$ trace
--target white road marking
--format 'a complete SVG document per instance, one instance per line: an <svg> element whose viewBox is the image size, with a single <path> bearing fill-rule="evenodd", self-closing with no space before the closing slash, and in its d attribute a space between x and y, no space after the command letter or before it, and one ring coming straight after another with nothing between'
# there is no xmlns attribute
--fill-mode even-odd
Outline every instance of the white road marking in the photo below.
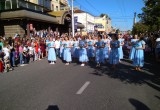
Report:
<svg viewBox="0 0 160 110"><path fill-rule="evenodd" d="M76 94L80 95L80 94L84 93L83 92L87 87L90 83L88 80L77 92Z"/></svg>

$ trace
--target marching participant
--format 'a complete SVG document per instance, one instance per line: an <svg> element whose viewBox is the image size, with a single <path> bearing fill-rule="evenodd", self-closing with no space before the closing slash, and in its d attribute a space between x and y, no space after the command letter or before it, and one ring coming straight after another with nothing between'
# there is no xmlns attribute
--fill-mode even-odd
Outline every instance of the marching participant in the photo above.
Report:
<svg viewBox="0 0 160 110"><path fill-rule="evenodd" d="M71 52L71 46L72 48L71 42L70 42L68 37L65 37L64 47L63 60L67 62L66 63L65 65L70 65L68 64L72 61Z"/></svg>
<svg viewBox="0 0 160 110"><path fill-rule="evenodd" d="M135 35L134 36L133 40L132 38L130 44L132 47L130 51L129 58L131 60L135 59L134 58L134 55L136 50L135 45L136 47L136 41L137 43L138 39L137 37L139 36Z"/></svg>
<svg viewBox="0 0 160 110"><path fill-rule="evenodd" d="M122 48L124 44L124 40L120 34L118 36L118 40L120 43L120 47L118 48L119 56L119 60L121 63L121 59L123 59L123 48Z"/></svg>
<svg viewBox="0 0 160 110"><path fill-rule="evenodd" d="M52 37L50 37L49 42L46 44L50 44L48 46L48 61L50 61L50 64L55 64L56 58L55 48L54 50L55 46L55 42L54 42Z"/></svg>
<svg viewBox="0 0 160 110"><path fill-rule="evenodd" d="M104 45L103 54L104 59L107 60L109 58L110 44L110 40L107 35L104 35L103 38Z"/></svg>
<svg viewBox="0 0 160 110"><path fill-rule="evenodd" d="M85 63L89 61L88 60L87 51L85 47L86 47L85 39L83 35L82 40L80 40L79 45L80 49L79 50L79 62L83 63L81 65L81 66L85 66Z"/></svg>
<svg viewBox="0 0 160 110"><path fill-rule="evenodd" d="M115 69L117 64L119 63L119 54L118 49L120 46L120 42L118 41L118 37L116 35L112 35L112 41L110 43L111 51L110 52L109 61L112 66L113 69Z"/></svg>
<svg viewBox="0 0 160 110"><path fill-rule="evenodd" d="M78 59L79 57L79 50L78 52L79 48L79 42L76 36L75 38L74 36L73 41L73 56L74 60Z"/></svg>
<svg viewBox="0 0 160 110"><path fill-rule="evenodd" d="M62 58L63 58L64 48L64 41L65 43L63 36L60 41L60 50L59 57Z"/></svg>
<svg viewBox="0 0 160 110"><path fill-rule="evenodd" d="M96 67L100 67L100 64L103 63L104 63L103 50L104 46L104 42L102 40L102 36L100 35L98 35L98 40L95 44L96 50L96 56L95 60L97 64Z"/></svg>
<svg viewBox="0 0 160 110"><path fill-rule="evenodd" d="M87 45L87 54L90 61L94 61L93 60L95 56L95 51L94 42L91 36L89 36L87 42L88 40Z"/></svg>
<svg viewBox="0 0 160 110"><path fill-rule="evenodd" d="M144 66L144 55L145 43L143 39L143 37L140 37L138 41L137 41L135 45L135 50L136 48L133 60L133 65L135 66L135 70L136 70L140 71L141 69L140 68Z"/></svg>

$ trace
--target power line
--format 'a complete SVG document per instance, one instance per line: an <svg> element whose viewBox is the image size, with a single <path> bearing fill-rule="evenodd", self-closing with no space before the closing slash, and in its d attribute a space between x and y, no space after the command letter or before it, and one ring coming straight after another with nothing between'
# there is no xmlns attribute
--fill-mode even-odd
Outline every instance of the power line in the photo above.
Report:
<svg viewBox="0 0 160 110"><path fill-rule="evenodd" d="M76 0L74 1L86 10L93 15L93 13L89 10Z"/></svg>
<svg viewBox="0 0 160 110"><path fill-rule="evenodd" d="M121 19L125 20L130 19L134 19L130 17L131 18L126 18L122 17L124 18L117 17L113 17L110 19Z"/></svg>
<svg viewBox="0 0 160 110"><path fill-rule="evenodd" d="M87 3L100 14L101 12L97 9L87 0L86 1Z"/></svg>

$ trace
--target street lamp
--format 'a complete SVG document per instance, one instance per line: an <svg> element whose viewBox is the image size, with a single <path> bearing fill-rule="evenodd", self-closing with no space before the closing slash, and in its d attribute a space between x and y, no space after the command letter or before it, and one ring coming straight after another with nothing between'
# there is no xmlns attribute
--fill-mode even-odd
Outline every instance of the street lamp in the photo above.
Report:
<svg viewBox="0 0 160 110"><path fill-rule="evenodd" d="M73 0L71 0L72 8L72 34L73 38L75 34L74 23L74 11Z"/></svg>

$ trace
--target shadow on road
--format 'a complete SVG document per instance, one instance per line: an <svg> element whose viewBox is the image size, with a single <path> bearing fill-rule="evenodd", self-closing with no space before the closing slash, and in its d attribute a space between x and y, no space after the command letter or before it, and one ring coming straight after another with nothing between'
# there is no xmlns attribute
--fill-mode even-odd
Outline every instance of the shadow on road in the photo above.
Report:
<svg viewBox="0 0 160 110"><path fill-rule="evenodd" d="M92 62L87 65L94 69L94 72L92 73L91 74L99 76L106 75L111 78L117 79L127 84L134 84L139 85L146 84L151 87L159 91L160 91L160 72L158 71L160 67L160 65L156 63L150 59L146 58L148 59L145 59L145 64L141 71L135 71L131 61L124 59L121 63L117 65L117 69L113 71L111 68L111 65L108 63L104 65L103 64L100 68L96 68L96 64Z"/></svg>
<svg viewBox="0 0 160 110"><path fill-rule="evenodd" d="M129 101L135 108L135 110L150 110L145 104L135 99L130 98Z"/></svg>
<svg viewBox="0 0 160 110"><path fill-rule="evenodd" d="M160 97L159 96L155 96L156 98L160 100Z"/></svg>
<svg viewBox="0 0 160 110"><path fill-rule="evenodd" d="M45 110L59 110L59 107L56 105L49 105L47 109Z"/></svg>

